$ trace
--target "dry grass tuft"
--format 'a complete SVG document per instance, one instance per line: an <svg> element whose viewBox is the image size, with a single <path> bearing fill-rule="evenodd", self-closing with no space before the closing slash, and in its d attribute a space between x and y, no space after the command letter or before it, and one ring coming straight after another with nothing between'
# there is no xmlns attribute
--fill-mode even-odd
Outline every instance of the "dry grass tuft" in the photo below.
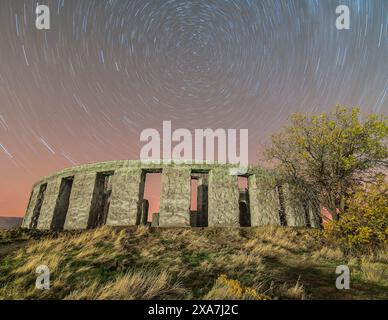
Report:
<svg viewBox="0 0 388 320"><path fill-rule="evenodd" d="M367 258L363 257L361 260L361 268L363 276L367 281L378 284L381 284L385 282L388 282L388 265L384 263L378 262L372 262Z"/></svg>
<svg viewBox="0 0 388 320"><path fill-rule="evenodd" d="M315 252L314 253L312 257L315 259L320 259L320 258L332 260L341 260L344 258L344 254L341 250L340 248L335 248L335 249L327 247L322 247L321 249Z"/></svg>
<svg viewBox="0 0 388 320"><path fill-rule="evenodd" d="M263 294L259 294L254 288L248 287L243 286L238 280L229 279L226 275L220 275L217 279L214 285L210 291L205 295L204 299L207 300L268 300L271 298Z"/></svg>
<svg viewBox="0 0 388 320"><path fill-rule="evenodd" d="M132 271L118 277L114 280L102 286L97 283L96 281L86 282L82 285L82 289L74 291L64 298L67 299L93 299L114 300L158 299L170 296L172 297L182 295L185 291L178 282L172 282L171 277L166 270L160 273L141 271Z"/></svg>
<svg viewBox="0 0 388 320"><path fill-rule="evenodd" d="M282 299L297 300L306 300L308 297L303 286L300 282L299 280L298 280L295 285L290 285L286 283L280 286L275 289L275 294Z"/></svg>

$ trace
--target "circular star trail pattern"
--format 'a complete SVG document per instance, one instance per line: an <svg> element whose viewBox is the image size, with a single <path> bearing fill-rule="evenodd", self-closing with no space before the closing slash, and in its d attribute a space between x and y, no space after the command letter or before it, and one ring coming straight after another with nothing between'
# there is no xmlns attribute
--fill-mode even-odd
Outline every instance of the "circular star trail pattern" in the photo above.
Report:
<svg viewBox="0 0 388 320"><path fill-rule="evenodd" d="M51 12L51 30L41 32L35 28L35 9L37 1L1 0L0 5L0 172L0 215L22 214L30 186L34 180L55 170L72 165L115 159L138 159L140 150L139 134L145 128L161 128L162 120L171 120L174 128L222 128L249 129L250 162L256 162L264 144L272 133L278 130L292 112L326 112L337 104L360 106L365 113L373 112L387 114L388 107L388 2L383 0L342 1L350 10L350 30L337 30L335 25L337 1L259 1L249 0L177 1L135 0L125 1L59 0L45 1Z"/></svg>

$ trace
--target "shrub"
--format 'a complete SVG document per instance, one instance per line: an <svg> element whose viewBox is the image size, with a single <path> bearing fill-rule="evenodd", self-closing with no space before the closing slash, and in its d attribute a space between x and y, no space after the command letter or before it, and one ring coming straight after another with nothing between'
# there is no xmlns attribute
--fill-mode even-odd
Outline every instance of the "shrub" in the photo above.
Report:
<svg viewBox="0 0 388 320"><path fill-rule="evenodd" d="M355 192L353 196L349 199L347 209L338 222L333 221L327 224L324 234L326 238L332 240L336 244L351 250L372 250L378 247L385 247L388 243L388 197L387 192L388 188L388 184L384 179L384 175L378 175L375 183L366 185L361 189Z"/></svg>
<svg viewBox="0 0 388 320"><path fill-rule="evenodd" d="M205 299L214 300L260 300L266 300L271 299L267 296L262 294L257 293L257 292L254 288L248 287L243 286L238 280L229 279L226 275L220 275L217 279L215 284L205 297Z"/></svg>

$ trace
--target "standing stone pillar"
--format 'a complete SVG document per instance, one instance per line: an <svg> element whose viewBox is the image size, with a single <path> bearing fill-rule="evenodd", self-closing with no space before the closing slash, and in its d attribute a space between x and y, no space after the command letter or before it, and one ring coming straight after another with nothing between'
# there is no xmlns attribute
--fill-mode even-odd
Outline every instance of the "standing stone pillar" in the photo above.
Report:
<svg viewBox="0 0 388 320"><path fill-rule="evenodd" d="M167 167L163 168L162 175L161 198L160 207L159 226L164 227L174 226L185 227L190 227L190 220L191 190L191 169L187 167L174 166L176 167Z"/></svg>
<svg viewBox="0 0 388 320"><path fill-rule="evenodd" d="M198 225L199 217L199 213L196 211L190 211L190 226L193 227L197 227Z"/></svg>
<svg viewBox="0 0 388 320"><path fill-rule="evenodd" d="M251 227L251 223L250 206L249 192L248 189L244 188L239 190L239 212L240 226L243 227Z"/></svg>
<svg viewBox="0 0 388 320"><path fill-rule="evenodd" d="M40 213L38 222L37 229L45 230L49 230L51 227L51 223L52 221L57 200L59 195L61 182L62 178L58 178L48 181L47 188L45 192Z"/></svg>
<svg viewBox="0 0 388 320"><path fill-rule="evenodd" d="M306 226L306 211L303 203L293 194L292 189L288 184L282 185L283 194L284 192L285 211L287 223L288 226Z"/></svg>
<svg viewBox="0 0 388 320"><path fill-rule="evenodd" d="M142 203L141 204L141 224L146 225L148 225L148 217L149 205L149 201L147 199L143 199Z"/></svg>
<svg viewBox="0 0 388 320"><path fill-rule="evenodd" d="M32 191L30 197L27 208L26 213L23 220L22 227L23 228L29 228L30 226L32 216L34 209L36 205L37 200L40 188L40 184L34 186Z"/></svg>
<svg viewBox="0 0 388 320"><path fill-rule="evenodd" d="M229 174L229 168L216 167L210 171L209 175L208 198L208 226L239 226L239 191L238 187L237 176Z"/></svg>
<svg viewBox="0 0 388 320"><path fill-rule="evenodd" d="M192 226L199 227L207 227L208 225L208 173L202 173L196 174L197 178L197 212L194 216Z"/></svg>
<svg viewBox="0 0 388 320"><path fill-rule="evenodd" d="M311 201L309 203L308 209L309 208L310 223L312 228L320 228L321 226L321 221L320 210L320 206L315 204Z"/></svg>
<svg viewBox="0 0 388 320"><path fill-rule="evenodd" d="M276 186L276 182L274 178L269 177L262 173L256 173L248 177L249 183L250 206L251 220L251 226L274 225L280 225L279 210L280 210L279 197L278 191Z"/></svg>
<svg viewBox="0 0 388 320"><path fill-rule="evenodd" d="M151 226L154 227L158 227L159 225L159 213L154 212L152 216L152 221Z"/></svg>
<svg viewBox="0 0 388 320"><path fill-rule="evenodd" d="M121 168L123 169L116 170L112 179L112 193L110 205L107 220L107 225L114 226L133 226L140 222L139 212L140 196L140 192L142 180L142 170L139 168Z"/></svg>
<svg viewBox="0 0 388 320"><path fill-rule="evenodd" d="M69 206L67 215L64 227L65 230L72 230L85 229L87 228L90 212L95 184L96 178L96 171L91 173L80 173L75 175L70 196L69 202Z"/></svg>

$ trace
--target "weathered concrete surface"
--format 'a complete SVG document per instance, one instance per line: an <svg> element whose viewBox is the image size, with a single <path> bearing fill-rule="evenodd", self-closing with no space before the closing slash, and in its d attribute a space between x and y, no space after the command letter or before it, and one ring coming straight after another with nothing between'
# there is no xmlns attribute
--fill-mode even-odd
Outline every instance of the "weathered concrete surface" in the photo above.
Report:
<svg viewBox="0 0 388 320"><path fill-rule="evenodd" d="M251 226L274 225L280 225L279 212L280 207L279 200L279 196L278 191L276 187L276 180L262 173L255 173L248 177L249 179L250 210L251 216Z"/></svg>
<svg viewBox="0 0 388 320"><path fill-rule="evenodd" d="M239 193L237 177L229 174L229 168L216 167L210 171L209 175L208 198L208 226L239 226Z"/></svg>
<svg viewBox="0 0 388 320"><path fill-rule="evenodd" d="M155 213L155 211L152 216L152 221L151 226L154 227L158 227L159 225L159 213Z"/></svg>
<svg viewBox="0 0 388 320"><path fill-rule="evenodd" d="M130 226L134 225L138 222L139 196L142 170L138 168L125 168L116 170L112 179L112 193L110 206L107 219L107 225L114 226Z"/></svg>
<svg viewBox="0 0 388 320"><path fill-rule="evenodd" d="M39 192L40 186L41 185L35 185L32 190L27 208L26 213L23 220L22 224L22 228L28 228L30 227L31 219L37 200Z"/></svg>
<svg viewBox="0 0 388 320"><path fill-rule="evenodd" d="M80 173L75 175L72 187L70 198L70 202L66 219L64 227L65 230L71 230L86 229L87 227L90 212L93 194L96 178L96 172L93 172L84 174Z"/></svg>
<svg viewBox="0 0 388 320"><path fill-rule="evenodd" d="M303 202L298 201L296 197L293 196L293 193L289 185L285 184L282 189L283 189L284 198L285 202L285 211L287 223L288 226L306 226L306 214Z"/></svg>
<svg viewBox="0 0 388 320"><path fill-rule="evenodd" d="M204 174L201 174L197 175L197 182L198 180L197 189L197 211L196 216L195 223L194 223L196 227L207 227L208 225L208 185L209 181L208 177L208 173Z"/></svg>
<svg viewBox="0 0 388 320"><path fill-rule="evenodd" d="M97 228L106 224L106 221L109 208L112 186L111 182L113 174L110 170L109 172L97 173L96 178L92 201L90 214L88 220L88 228Z"/></svg>
<svg viewBox="0 0 388 320"><path fill-rule="evenodd" d="M112 226L126 226L139 224L141 220L144 179L145 172L162 172L162 184L159 222L159 226L190 226L191 178L198 179L198 193L197 226L240 226L238 178L229 174L230 166L221 164L192 164L176 163L170 164L146 163L124 160L93 164L89 164L63 170L40 180L34 185L32 194L23 223L24 227L29 228L34 214L41 185L47 183L47 187L43 199L37 227L41 229L49 229L51 224L60 189L61 179L75 176L69 200L69 206L66 216L64 229L86 229L90 214L97 173L113 172L111 200L106 223ZM279 225L281 220L291 226L305 226L309 220L312 227L319 227L319 209L315 208L300 201L294 201L293 191L288 190L287 186L277 187L275 182L271 180L277 175L273 172L256 166L248 168L251 226L257 226L271 224ZM208 217L199 211L208 212ZM157 223L156 216L153 225ZM200 189L201 185L206 188Z"/></svg>
<svg viewBox="0 0 388 320"><path fill-rule="evenodd" d="M314 205L313 203L309 203L309 207L308 205L309 210L310 226L313 228L320 228L321 226L320 211L320 206L318 205Z"/></svg>
<svg viewBox="0 0 388 320"><path fill-rule="evenodd" d="M45 192L42 205L38 222L37 229L44 230L48 230L50 229L57 200L60 188L61 182L61 178L56 178L48 181L47 188Z"/></svg>
<svg viewBox="0 0 388 320"><path fill-rule="evenodd" d="M196 211L190 211L190 226L193 227L197 227L198 225L198 212Z"/></svg>
<svg viewBox="0 0 388 320"><path fill-rule="evenodd" d="M146 225L148 224L148 219L149 207L149 203L147 199L143 199L142 203L141 204L141 224Z"/></svg>
<svg viewBox="0 0 388 320"><path fill-rule="evenodd" d="M243 227L251 227L250 203L250 202L248 189L239 189L239 218L240 226Z"/></svg>
<svg viewBox="0 0 388 320"><path fill-rule="evenodd" d="M58 231L64 230L63 229L66 218L72 186L73 181L73 177L65 179L62 179L59 192L57 199L53 217L50 229Z"/></svg>
<svg viewBox="0 0 388 320"><path fill-rule="evenodd" d="M191 189L191 169L188 167L169 167L171 166L163 168L161 183L161 196L160 207L159 226L164 227L168 227L172 226L177 227L190 227L190 219Z"/></svg>

